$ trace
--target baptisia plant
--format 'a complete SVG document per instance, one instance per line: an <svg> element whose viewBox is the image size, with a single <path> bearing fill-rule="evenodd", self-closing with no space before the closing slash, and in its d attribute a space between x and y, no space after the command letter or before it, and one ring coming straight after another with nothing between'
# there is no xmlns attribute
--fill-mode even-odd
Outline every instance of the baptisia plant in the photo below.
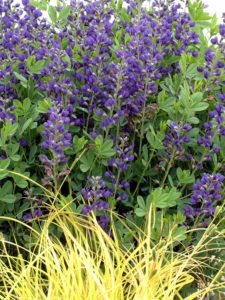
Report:
<svg viewBox="0 0 225 300"><path fill-rule="evenodd" d="M225 95L224 58L224 23L217 27L216 18L207 14L201 1L134 1L72 1L66 6L60 0L55 8L46 1L23 0L21 5L8 0L0 0L0 124L1 128L0 151L1 186L0 190L1 214L13 214L30 222L48 214L50 198L46 196L53 192L63 197L56 201L58 206L70 203L71 209L87 218L90 213L95 213L101 226L110 234L110 210L124 215L126 220L142 224L152 205L165 223L187 224L185 226L198 226L213 217L216 207L222 203L225 134L224 107ZM40 182L45 188L45 195L33 182ZM30 197L24 197L24 192L32 191ZM40 201L31 200L42 193ZM203 28L207 28L207 35L202 34ZM18 177L17 173L22 173L25 177ZM125 228L121 238L127 234Z"/></svg>

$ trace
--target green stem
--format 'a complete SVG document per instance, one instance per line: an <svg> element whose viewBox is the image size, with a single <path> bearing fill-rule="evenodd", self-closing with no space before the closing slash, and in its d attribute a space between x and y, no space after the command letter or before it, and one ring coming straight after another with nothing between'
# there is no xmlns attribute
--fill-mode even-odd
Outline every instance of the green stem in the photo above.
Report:
<svg viewBox="0 0 225 300"><path fill-rule="evenodd" d="M122 75L123 74L119 73L117 78L117 82L115 92L113 96L117 103L118 98L118 94L120 89L120 85L122 77ZM116 127L116 143L118 143L119 137L119 131L120 125L119 120ZM108 138L109 130L109 128L107 128L105 138L106 139ZM117 110L119 109L121 104L119 99L117 105ZM112 108L110 112L110 117L112 117L114 113L114 111Z"/></svg>
<svg viewBox="0 0 225 300"><path fill-rule="evenodd" d="M142 146L142 144L144 136L144 128L146 117L145 119L146 115L145 112L146 108L146 104L147 98L146 101L144 103L142 111L141 126L141 133L140 137L139 150L139 156L141 156ZM147 83L146 81L145 86L144 97L146 97L147 91Z"/></svg>
<svg viewBox="0 0 225 300"><path fill-rule="evenodd" d="M141 155L142 147L142 143L144 136L144 130L145 116L145 112L146 102L144 102L143 110L142 112L141 127L140 141L139 146L139 156Z"/></svg>
<svg viewBox="0 0 225 300"><path fill-rule="evenodd" d="M156 150L152 150L151 154L147 163L140 177L134 192L133 195L134 197L138 191L138 190L143 178L144 177L147 170L148 169L154 154L154 151Z"/></svg>
<svg viewBox="0 0 225 300"><path fill-rule="evenodd" d="M160 187L163 188L166 180L168 176L170 170L172 166L172 163L174 159L176 151L176 149L175 147L172 153L171 157L167 166L167 168L165 174L161 183Z"/></svg>
<svg viewBox="0 0 225 300"><path fill-rule="evenodd" d="M203 160L205 156L206 152L207 154L207 149L206 151L204 151L199 162L201 162L199 163L203 162ZM198 169L196 168L198 167L195 167L190 176L192 176L190 177L194 176ZM180 192L183 192L187 185L188 184L184 184L181 189Z"/></svg>
<svg viewBox="0 0 225 300"><path fill-rule="evenodd" d="M114 197L116 196L117 189L120 177L121 173L120 169L118 172L118 173L115 186Z"/></svg>
<svg viewBox="0 0 225 300"><path fill-rule="evenodd" d="M91 114L91 109L87 111L89 112L88 113L86 125L86 133L88 130L89 122ZM91 107L92 107L93 101L93 94L92 96L90 106Z"/></svg>
<svg viewBox="0 0 225 300"><path fill-rule="evenodd" d="M53 154L53 158L54 162L53 167L53 175L54 189L56 195L57 193L58 187L57 178L56 180L57 172L57 166L56 161L57 159L54 153Z"/></svg>

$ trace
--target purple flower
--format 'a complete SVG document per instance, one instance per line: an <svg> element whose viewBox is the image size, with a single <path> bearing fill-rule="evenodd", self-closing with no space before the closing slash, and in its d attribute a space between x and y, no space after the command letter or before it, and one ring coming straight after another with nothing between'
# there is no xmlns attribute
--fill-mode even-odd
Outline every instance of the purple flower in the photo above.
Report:
<svg viewBox="0 0 225 300"><path fill-rule="evenodd" d="M19 142L21 147L26 147L28 144L26 140L27 139L21 138Z"/></svg>
<svg viewBox="0 0 225 300"><path fill-rule="evenodd" d="M128 198L127 194L123 192L123 193L120 194L119 199L122 201L124 201L128 199Z"/></svg>
<svg viewBox="0 0 225 300"><path fill-rule="evenodd" d="M213 175L205 173L203 173L201 180L196 184L193 185L193 193L190 200L190 205L187 205L184 210L185 214L188 219L193 219L197 216L202 216L202 218L212 216L215 210L214 203L222 199L221 190L223 184L224 178L223 174L218 173Z"/></svg>
<svg viewBox="0 0 225 300"><path fill-rule="evenodd" d="M64 124L69 123L70 119L62 112L60 112L56 109L55 108L51 108L50 110L49 108L49 119L48 121L44 123L45 129L42 133L44 140L42 144L43 148L51 150L57 158L58 158L59 162L65 162L66 158L64 152L64 147L70 147L71 145L71 141L72 135L66 131L65 126Z"/></svg>
<svg viewBox="0 0 225 300"><path fill-rule="evenodd" d="M28 213L24 215L23 218L22 218L24 222L30 222L32 219L33 218L31 213Z"/></svg>
<svg viewBox="0 0 225 300"><path fill-rule="evenodd" d="M218 43L218 38L217 37L213 37L211 40L212 44L214 44L214 45Z"/></svg>
<svg viewBox="0 0 225 300"><path fill-rule="evenodd" d="M220 35L223 37L225 37L225 24L221 25L220 24L219 29Z"/></svg>
<svg viewBox="0 0 225 300"><path fill-rule="evenodd" d="M189 143L191 140L191 138L185 134L188 132L192 129L192 126L189 124L188 123L184 124L175 122L171 122L169 127L171 133L166 134L165 138L164 139L163 144L168 155L170 156L174 150L174 148L175 146L178 154L185 152L184 151L184 144Z"/></svg>
<svg viewBox="0 0 225 300"><path fill-rule="evenodd" d="M90 187L88 188L84 188L80 191L85 200L93 204L86 204L83 209L83 214L86 215L91 211L96 210L98 211L103 209L105 210L109 209L109 204L106 200L112 195L112 191L108 188L107 189L106 182L100 177L93 177L93 176L88 178L88 180Z"/></svg>
<svg viewBox="0 0 225 300"><path fill-rule="evenodd" d="M199 55L198 51L193 51L192 54L192 56L196 58L196 57L200 56Z"/></svg>
<svg viewBox="0 0 225 300"><path fill-rule="evenodd" d="M213 152L217 154L220 153L220 147L216 146L213 147Z"/></svg>
<svg viewBox="0 0 225 300"><path fill-rule="evenodd" d="M214 58L214 50L212 49L208 49L205 54L205 60L208 62L212 62Z"/></svg>
<svg viewBox="0 0 225 300"><path fill-rule="evenodd" d="M42 212L40 208L36 209L34 211L34 216L37 218L42 216Z"/></svg>
<svg viewBox="0 0 225 300"><path fill-rule="evenodd" d="M108 216L102 215L104 216L100 216L98 220L98 223L103 230L108 233L109 233L108 231L109 223L110 225L110 220Z"/></svg>
<svg viewBox="0 0 225 300"><path fill-rule="evenodd" d="M22 4L25 6L29 4L30 2L30 0L22 0Z"/></svg>

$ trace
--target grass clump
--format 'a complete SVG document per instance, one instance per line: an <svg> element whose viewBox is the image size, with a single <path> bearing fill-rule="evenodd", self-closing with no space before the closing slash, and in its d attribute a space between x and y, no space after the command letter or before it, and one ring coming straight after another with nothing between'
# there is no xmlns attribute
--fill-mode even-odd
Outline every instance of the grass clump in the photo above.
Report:
<svg viewBox="0 0 225 300"><path fill-rule="evenodd" d="M112 225L112 237L105 233L99 225L94 215L86 220L73 213L54 210L47 220L43 222L41 231L32 228L28 225L24 224L26 230L30 230L31 239L27 248L15 243L9 242L2 237L1 242L0 270L1 274L0 299L20 300L41 299L58 299L67 300L71 299L104 300L125 300L153 299L157 300L188 299L204 299L215 291L221 290L223 283L219 280L222 275L224 264L220 268L214 278L207 278L203 269L208 268L207 245L212 245L216 239L225 237L224 232L215 233L215 225L209 226L204 232L196 245L177 252L172 249L178 245L178 240L172 239L172 230L167 238L163 238L156 243L151 241L151 221L146 222L145 230L138 229L136 238L136 246L129 249L121 246L116 228ZM55 230L61 233L58 238L51 233ZM199 286L195 291L193 285Z"/></svg>

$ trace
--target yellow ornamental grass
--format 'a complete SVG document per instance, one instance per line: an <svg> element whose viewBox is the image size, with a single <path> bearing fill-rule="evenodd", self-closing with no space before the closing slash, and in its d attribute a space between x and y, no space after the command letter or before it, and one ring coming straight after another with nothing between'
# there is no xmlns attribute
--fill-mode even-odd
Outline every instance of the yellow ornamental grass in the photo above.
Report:
<svg viewBox="0 0 225 300"><path fill-rule="evenodd" d="M205 265L204 259L197 259L198 253L203 253L208 239L210 227L205 233L195 248L187 249L182 253L173 252L173 242L170 235L167 240L161 240L156 244L152 244L150 237L151 233L150 221L146 227L145 233L139 230L139 234L136 238L137 246L133 249L125 249L121 247L114 227L112 229L114 238L109 237L98 225L94 215L86 221L74 214L55 210L44 223L41 233L25 224L23 225L30 229L32 237L36 240L30 248L21 247L17 243L13 244L1 238L1 249L0 270L1 274L0 299L9 300L118 300L163 300L182 299L180 292L183 288L195 280L201 282L201 268ZM195 293L184 298L188 300L195 299L207 299L208 292L220 288L221 284L214 279ZM52 235L49 230L50 226L58 227L62 234L60 240ZM12 256L12 248L17 255Z"/></svg>

